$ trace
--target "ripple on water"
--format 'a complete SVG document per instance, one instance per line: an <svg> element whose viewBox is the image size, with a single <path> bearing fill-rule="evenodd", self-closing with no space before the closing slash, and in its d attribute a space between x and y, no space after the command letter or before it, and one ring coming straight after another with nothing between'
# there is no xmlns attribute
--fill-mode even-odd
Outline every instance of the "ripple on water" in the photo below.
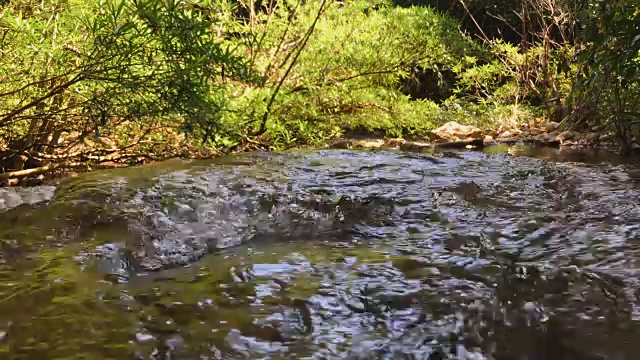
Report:
<svg viewBox="0 0 640 360"><path fill-rule="evenodd" d="M558 154L544 152L544 160L500 153L460 152L459 156L408 154L389 152L317 151L273 154L251 154L208 162L178 162L157 171L143 168L109 178L108 173L65 185L50 204L29 210L24 219L9 210L0 220L37 229L0 232L4 263L0 269L0 354L26 358L59 357L166 358L433 359L635 359L640 327L638 321L640 214L639 192L632 165L562 162ZM59 212L72 202L78 210L39 223L47 212ZM37 253L24 257L14 256L27 237ZM36 239L45 235L66 245L55 249Z"/></svg>

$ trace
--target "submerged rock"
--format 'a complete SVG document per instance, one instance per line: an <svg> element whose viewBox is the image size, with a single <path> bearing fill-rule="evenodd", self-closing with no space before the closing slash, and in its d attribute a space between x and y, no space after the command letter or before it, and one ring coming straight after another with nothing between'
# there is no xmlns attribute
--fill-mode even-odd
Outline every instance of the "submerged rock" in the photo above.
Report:
<svg viewBox="0 0 640 360"><path fill-rule="evenodd" d="M4 210L13 208L18 206L23 203L21 196L13 189L0 189L0 210Z"/></svg>
<svg viewBox="0 0 640 360"><path fill-rule="evenodd" d="M240 245L252 240L282 239L293 238L311 239L330 234L337 238L347 235L359 222L382 217L389 211L389 205L382 199L375 197L344 196L340 194L315 192L301 188L302 183L290 183L286 177L281 178L288 170L281 165L264 158L250 166L218 166L199 173L174 172L160 177L155 185L136 194L133 199L124 204L128 215L129 231L137 240L130 242L131 251L140 267L149 271L192 263L210 252ZM299 177L303 175L293 173L288 176ZM322 170L320 161L314 164ZM302 173L307 176L310 169ZM365 166L360 172L368 171Z"/></svg>
<svg viewBox="0 0 640 360"><path fill-rule="evenodd" d="M53 198L56 188L53 186L33 186L35 187L15 188L0 188L0 211L14 208L24 204L31 205L50 200Z"/></svg>

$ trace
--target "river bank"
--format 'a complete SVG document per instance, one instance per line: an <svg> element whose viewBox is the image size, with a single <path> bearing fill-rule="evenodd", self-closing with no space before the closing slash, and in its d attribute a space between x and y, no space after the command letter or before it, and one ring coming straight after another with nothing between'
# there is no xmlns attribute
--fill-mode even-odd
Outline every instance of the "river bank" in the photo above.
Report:
<svg viewBox="0 0 640 360"><path fill-rule="evenodd" d="M566 147L597 149L613 152L622 153L622 148L616 144L614 134L601 127L594 127L584 132L561 129L558 123L549 122L541 125L531 124L524 124L517 128L489 130L470 125L465 125L451 121L431 131L428 136L421 139L384 138L372 136L365 133L352 132L344 137L331 143L330 147L346 149L357 148L379 148L418 152L436 149L477 149L490 146L519 144L553 148ZM626 155L632 155L640 152L640 144L634 140L631 145L631 153Z"/></svg>
<svg viewBox="0 0 640 360"><path fill-rule="evenodd" d="M452 149L478 149L499 145L529 145L554 148L564 147L598 149L609 152L620 153L622 149L617 143L613 133L602 127L594 127L582 132L562 129L559 123L548 122L541 124L521 124L517 127L492 129L483 129L476 126L449 121L441 126L419 136L410 136L406 138L392 138L381 136L375 132L359 129L344 129L340 137L325 140L323 148L346 149L381 149L417 152ZM176 141L167 141L161 152L154 153L113 147L118 140L104 136L95 141L84 139L74 154L38 155L44 157L39 159L38 166L22 170L0 173L0 186L33 186L46 184L60 177L84 172L133 166L175 158L192 159L207 159L229 154L251 151L268 151L272 150L268 143L245 138L244 142L236 145L225 151L209 149L186 144L183 137L172 133L168 135ZM633 139L628 155L640 154L640 144ZM29 160L30 156L23 156L25 162Z"/></svg>

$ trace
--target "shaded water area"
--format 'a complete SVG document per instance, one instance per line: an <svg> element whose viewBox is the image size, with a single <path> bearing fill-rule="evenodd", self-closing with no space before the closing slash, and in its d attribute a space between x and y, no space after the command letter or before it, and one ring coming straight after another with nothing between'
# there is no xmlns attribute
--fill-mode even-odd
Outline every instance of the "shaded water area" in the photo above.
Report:
<svg viewBox="0 0 640 360"><path fill-rule="evenodd" d="M379 151L303 151L284 153L258 153L207 161L172 161L138 168L90 173L60 181L50 201L34 205L32 201L0 213L0 359L515 359L637 359L640 348L640 166L625 160L578 151L495 147L482 152L454 152L419 154Z"/></svg>

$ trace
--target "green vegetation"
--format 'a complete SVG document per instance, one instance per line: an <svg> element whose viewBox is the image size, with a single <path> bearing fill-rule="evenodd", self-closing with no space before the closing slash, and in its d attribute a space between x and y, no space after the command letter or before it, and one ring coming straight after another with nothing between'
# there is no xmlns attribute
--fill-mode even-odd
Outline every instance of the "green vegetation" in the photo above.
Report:
<svg viewBox="0 0 640 360"><path fill-rule="evenodd" d="M517 0L452 1L280 0L0 0L0 173L0 181L48 173L61 169L112 166L175 156L205 156L254 148L281 149L304 145L317 146L348 131L367 131L395 137L419 137L449 119L488 128L509 127L519 123L553 121L580 128L603 125L616 134L624 149L630 150L640 125L640 8L637 0Z"/></svg>

